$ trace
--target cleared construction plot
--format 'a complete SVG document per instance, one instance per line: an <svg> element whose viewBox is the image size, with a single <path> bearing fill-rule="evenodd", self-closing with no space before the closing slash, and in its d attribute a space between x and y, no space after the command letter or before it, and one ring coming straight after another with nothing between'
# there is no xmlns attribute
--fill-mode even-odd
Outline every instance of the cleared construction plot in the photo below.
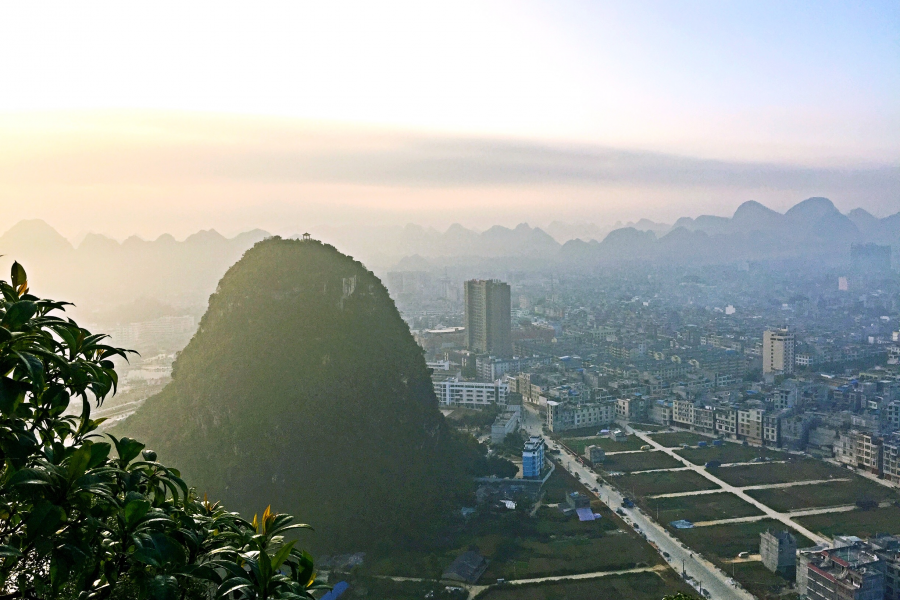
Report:
<svg viewBox="0 0 900 600"><path fill-rule="evenodd" d="M703 448L688 448L675 451L694 464L704 464L710 461L718 461L723 464L732 463L741 463L750 462L763 457L773 460L785 460L791 455L774 450L731 443L724 443L719 446L710 446Z"/></svg>
<svg viewBox="0 0 900 600"><path fill-rule="evenodd" d="M716 470L715 475L720 479L732 485L740 487L756 485L786 483L809 480L826 480L836 478L845 478L853 475L849 470L840 468L815 459L793 459L785 463L755 463L721 468Z"/></svg>
<svg viewBox="0 0 900 600"><path fill-rule="evenodd" d="M646 512L661 524L667 524L673 521L685 519L694 523L740 517L749 517L763 514L759 509L743 500L730 492L717 493L669 498L646 498L640 499L640 503Z"/></svg>
<svg viewBox="0 0 900 600"><path fill-rule="evenodd" d="M667 433L655 433L649 435L653 440L662 445L669 448L677 448L682 444L695 445L702 440L711 444L712 438L689 432L669 432Z"/></svg>
<svg viewBox="0 0 900 600"><path fill-rule="evenodd" d="M639 473L613 478L612 482L621 489L638 496L657 495L661 494L678 493L716 489L720 487L694 471L661 471L649 473Z"/></svg>
<svg viewBox="0 0 900 600"><path fill-rule="evenodd" d="M490 588L478 596L478 600L590 600L619 598L633 600L658 600L662 597L680 592L696 595L695 591L678 578L671 570L667 569L659 572L648 572L606 576L595 579L520 585L508 585Z"/></svg>
<svg viewBox="0 0 900 600"><path fill-rule="evenodd" d="M755 554L759 552L760 538L760 533L770 528L781 530L785 529L783 523L770 519L765 519L758 521L719 525L674 531L674 535L690 547L718 564L735 558L739 553L744 552ZM813 542L796 532L792 532L797 538L799 548L813 546Z"/></svg>
<svg viewBox="0 0 900 600"><path fill-rule="evenodd" d="M900 498L895 490L859 476L853 476L850 481L834 481L826 483L745 491L748 495L777 511L782 512L808 508L852 505L859 501L870 501L881 502ZM834 515L835 520L843 520L843 516Z"/></svg>
<svg viewBox="0 0 900 600"><path fill-rule="evenodd" d="M769 528L784 529L784 525L777 521L767 519L753 522L721 525L674 531L675 535L691 548L699 552L729 574L734 573L735 580L760 599L777 598L780 590L790 582L774 574L769 572L758 562L749 562L733 563L732 561L740 552L759 553L760 533ZM793 531L800 548L812 546L812 541Z"/></svg>
<svg viewBox="0 0 900 600"><path fill-rule="evenodd" d="M603 463L597 463L597 467L607 472L620 472L627 473L637 471L660 469L681 468L685 466L682 463L663 452L659 451L645 451L636 453L608 455Z"/></svg>
<svg viewBox="0 0 900 600"><path fill-rule="evenodd" d="M600 447L607 452L632 451L640 450L645 444L643 440L633 435L628 435L625 441L618 442L608 437L599 437L601 436L575 438L571 437L562 438L559 440L577 454L583 455L585 448L590 445L595 445Z"/></svg>
<svg viewBox="0 0 900 600"><path fill-rule="evenodd" d="M825 536L832 537L836 535L853 535L863 538L873 537L879 533L887 533L893 535L900 535L900 507L891 506L870 510L856 510L833 515L818 515L793 519L801 526Z"/></svg>

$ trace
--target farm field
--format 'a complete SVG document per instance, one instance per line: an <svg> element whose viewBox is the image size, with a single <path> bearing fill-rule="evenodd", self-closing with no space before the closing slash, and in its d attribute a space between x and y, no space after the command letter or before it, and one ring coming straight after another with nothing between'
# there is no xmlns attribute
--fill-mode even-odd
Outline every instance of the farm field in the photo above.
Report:
<svg viewBox="0 0 900 600"><path fill-rule="evenodd" d="M794 486L786 488L780 488L756 490L747 490L746 493L755 499L780 512L810 508L849 505L863 499L880 501L900 499L896 491L862 477L854 476L851 481L836 481L818 484ZM840 520L839 515L833 515L834 520Z"/></svg>
<svg viewBox="0 0 900 600"><path fill-rule="evenodd" d="M666 432L651 434L650 436L653 440L666 447L671 448L679 447L683 443L690 445L696 445L697 442L702 441L712 442L712 438L689 432Z"/></svg>
<svg viewBox="0 0 900 600"><path fill-rule="evenodd" d="M719 525L682 530L674 530L673 534L688 546L701 553L724 568L723 560L729 560L735 557L741 552L759 553L760 533L769 528L784 529L783 525L777 521L770 519L764 519L759 521ZM813 542L795 532L799 548L812 546ZM730 571L730 562L727 570Z"/></svg>
<svg viewBox="0 0 900 600"><path fill-rule="evenodd" d="M675 459L660 451L647 451L631 454L622 454L607 456L605 461L595 466L607 472L622 472L627 473L635 471L675 468L684 467L684 465Z"/></svg>
<svg viewBox="0 0 900 600"><path fill-rule="evenodd" d="M619 476L610 480L614 485L635 495L643 496L698 491L718 488L718 486L696 472L690 471L674 471L670 472L662 471L661 472L643 473Z"/></svg>
<svg viewBox="0 0 900 600"><path fill-rule="evenodd" d="M667 595L672 595L678 592L696 595L695 591L683 582L670 569L659 573L635 573L603 577L589 580L495 587L489 589L477 596L477 600L590 600L605 599L658 600Z"/></svg>
<svg viewBox="0 0 900 600"><path fill-rule="evenodd" d="M879 533L886 533L894 535L900 535L900 507L892 506L865 511L857 509L853 511L829 515L817 515L793 519L799 524L808 529L829 537L837 535L854 535L862 538L873 537Z"/></svg>
<svg viewBox="0 0 900 600"><path fill-rule="evenodd" d="M738 487L812 480L826 480L832 478L848 478L853 476L852 472L815 459L796 459L786 463L755 463L718 469L715 474L718 478L730 484Z"/></svg>
<svg viewBox="0 0 900 600"><path fill-rule="evenodd" d="M750 462L759 457L768 457L774 460L783 460L790 456L779 451L731 443L724 443L719 446L709 446L705 448L691 448L676 450L677 453L693 463L702 465L709 461L714 460L724 464Z"/></svg>
<svg viewBox="0 0 900 600"><path fill-rule="evenodd" d="M786 600L794 597L781 595L785 587L789 586L791 582L778 574L771 572L759 561L737 563L727 566L726 572L733 575L736 580L740 582L743 587L749 591L760 600Z"/></svg>
<svg viewBox="0 0 900 600"><path fill-rule="evenodd" d="M661 564L662 560L656 552L613 513L597 501L592 508L603 516L594 522L581 522L573 515L566 516L556 508L541 507L534 518L521 511L506 511L475 515L438 547L419 552L395 552L372 560L365 568L363 574L373 576L397 576L436 579L459 554L470 549L478 551L490 561L483 580L489 582L499 578L512 579L618 570Z"/></svg>
<svg viewBox="0 0 900 600"><path fill-rule="evenodd" d="M682 519L694 522L710 521L730 518L756 516L762 514L760 510L732 493L726 492L719 493L656 499L646 498L639 500L646 513L657 519L660 524L665 524Z"/></svg>
<svg viewBox="0 0 900 600"><path fill-rule="evenodd" d="M625 441L621 442L617 442L608 437L599 437L597 436L585 438L561 438L560 441L579 455L583 455L586 447L590 445L596 445L608 452L631 451L640 450L642 446L646 445L644 441L633 435L629 435Z"/></svg>

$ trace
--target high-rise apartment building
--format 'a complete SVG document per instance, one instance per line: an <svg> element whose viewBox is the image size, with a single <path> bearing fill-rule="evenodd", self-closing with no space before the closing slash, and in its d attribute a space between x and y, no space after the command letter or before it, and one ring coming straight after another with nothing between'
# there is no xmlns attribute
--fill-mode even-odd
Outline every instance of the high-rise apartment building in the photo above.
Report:
<svg viewBox="0 0 900 600"><path fill-rule="evenodd" d="M794 350L795 340L794 335L784 328L783 330L768 330L764 332L762 352L763 373L770 373L789 374L794 372Z"/></svg>
<svg viewBox="0 0 900 600"><path fill-rule="evenodd" d="M495 280L469 280L465 284L466 340L469 351L504 357L512 356L511 329L511 309L510 286L506 283Z"/></svg>

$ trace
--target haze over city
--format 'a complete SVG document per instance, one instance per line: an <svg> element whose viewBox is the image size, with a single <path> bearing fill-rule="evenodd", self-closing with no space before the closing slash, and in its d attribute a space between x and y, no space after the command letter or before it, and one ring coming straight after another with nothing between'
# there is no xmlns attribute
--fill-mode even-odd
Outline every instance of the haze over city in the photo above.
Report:
<svg viewBox="0 0 900 600"><path fill-rule="evenodd" d="M122 239L134 233L150 240L165 232L179 237L213 227L228 235L255 227L290 235L309 225L418 223L443 229L456 221L473 228L589 221L605 226L645 218L670 223L682 216L729 215L750 198L782 212L806 196L828 196L844 212L860 207L880 217L897 211L900 150L900 56L897 40L900 18L896 3L821 3L813 10L799 3L535 3L363 3L268 3L264 6L160 3L150 8L108 3L4 6L0 26L0 194L8 207L7 219L43 218L73 240L91 231Z"/></svg>

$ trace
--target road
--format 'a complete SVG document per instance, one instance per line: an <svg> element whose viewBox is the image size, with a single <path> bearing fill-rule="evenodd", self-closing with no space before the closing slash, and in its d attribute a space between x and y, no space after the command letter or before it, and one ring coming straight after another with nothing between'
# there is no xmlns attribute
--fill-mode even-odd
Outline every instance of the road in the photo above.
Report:
<svg viewBox="0 0 900 600"><path fill-rule="evenodd" d="M684 572L698 582L700 587L708 592L710 598L717 600L753 600L754 596L742 589L735 588L729 577L713 565L669 535L665 530L637 508L624 509L626 520L658 546L660 554L667 563L679 573ZM583 465L575 458L549 438L546 443L550 450L559 450L558 459L563 467L592 489L597 488L596 495L613 510L621 507L622 495L614 488L608 485L595 473ZM535 410L525 406L523 426L530 435L542 435L542 420ZM669 558L665 558L664 552L669 554Z"/></svg>

